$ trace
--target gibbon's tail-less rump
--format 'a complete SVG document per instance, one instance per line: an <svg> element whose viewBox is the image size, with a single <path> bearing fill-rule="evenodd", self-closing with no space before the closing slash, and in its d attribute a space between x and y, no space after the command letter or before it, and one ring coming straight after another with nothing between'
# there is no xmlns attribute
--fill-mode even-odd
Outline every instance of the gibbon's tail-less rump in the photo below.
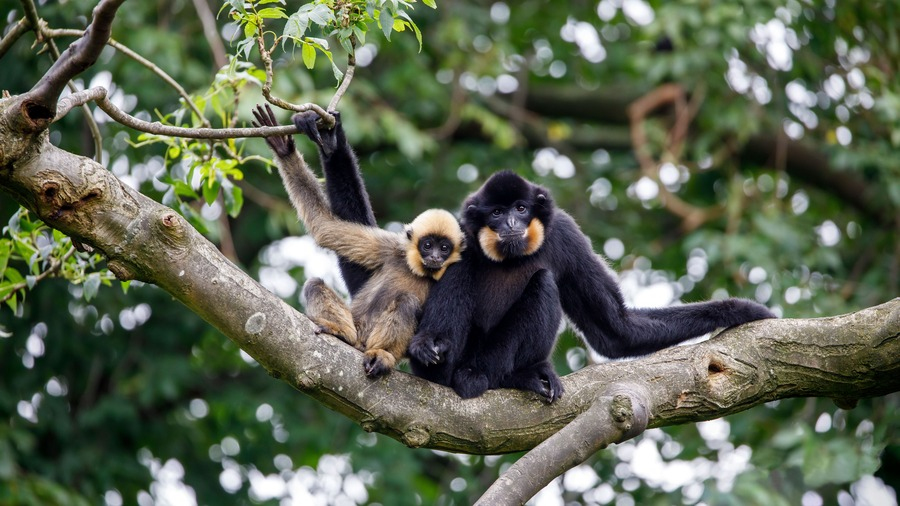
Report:
<svg viewBox="0 0 900 506"><path fill-rule="evenodd" d="M292 203L308 231L320 246L333 250L343 261L342 272L357 282L349 307L339 295L317 278L310 279L304 287L308 316L318 325L319 331L334 335L365 351L364 370L372 378L389 372L400 358L404 357L425 299L433 282L442 275L448 265L459 260L464 245L462 232L455 217L447 211L431 210L424 212L409 225L405 233L393 233L365 224L371 211L352 151L341 131L321 134L316 129L314 118L298 119L294 116L300 130L316 140L326 166L331 165L329 178L335 191L330 206L319 183L295 148L292 137L268 137L266 141L275 154L277 166ZM259 125L273 126L277 124L271 110L267 106L253 111ZM354 192L362 192L363 199L355 204L335 201L359 196ZM339 210L356 221L338 218L331 209ZM347 191L350 195L339 195L338 191ZM351 163L352 167L334 166Z"/></svg>
<svg viewBox="0 0 900 506"><path fill-rule="evenodd" d="M752 301L733 298L657 309L626 309L616 278L571 217L562 210L555 209L549 191L507 170L494 174L463 203L462 224L469 247L458 264L451 266L429 297L409 351L414 373L430 380L453 387L462 397L475 397L492 388L512 387L535 391L552 403L564 390L549 362L562 312L566 315L583 339L599 353L610 358L632 357L648 354L723 327L775 316L764 306Z"/></svg>

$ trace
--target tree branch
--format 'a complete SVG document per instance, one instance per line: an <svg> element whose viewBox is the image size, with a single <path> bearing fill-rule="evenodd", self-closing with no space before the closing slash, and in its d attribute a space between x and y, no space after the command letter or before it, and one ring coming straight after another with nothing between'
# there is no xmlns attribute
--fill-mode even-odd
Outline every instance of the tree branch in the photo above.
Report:
<svg viewBox="0 0 900 506"><path fill-rule="evenodd" d="M124 112L107 99L107 89L101 87L96 87L69 95L59 101L55 122L74 107L90 101L95 101L100 109L107 113L115 121L139 131L158 135L202 139L218 139L256 137L264 137L274 135L292 135L299 132L294 125L274 127L236 128L192 128L164 125L158 122L149 122L141 120Z"/></svg>
<svg viewBox="0 0 900 506"><path fill-rule="evenodd" d="M25 18L21 18L8 33L0 39L0 60L7 53L19 38L31 29L31 23Z"/></svg>
<svg viewBox="0 0 900 506"><path fill-rule="evenodd" d="M121 52L149 70L156 75L175 90L184 101L187 106L195 113L205 126L209 126L209 122L190 97L184 88L173 78L167 73L155 64L129 48L111 38L106 43ZM74 29L46 29L41 32L47 38L54 38L68 36L82 37L86 31ZM56 116L55 121L64 116L67 111L61 113L58 109Z"/></svg>
<svg viewBox="0 0 900 506"><path fill-rule="evenodd" d="M111 26L118 8L126 0L102 0L94 10L92 22L85 31L85 36L70 45L60 57L31 90L26 94L28 99L25 105L29 118L33 120L51 120L55 115L56 103L67 82L91 66L99 56L111 34Z"/></svg>
<svg viewBox="0 0 900 506"><path fill-rule="evenodd" d="M542 442L512 465L482 496L476 504L482 505L523 504L554 479L569 469L582 463L595 453L613 443L617 443L635 437L646 429L649 417L647 391L642 385L618 383L610 386L591 406L558 432Z"/></svg>

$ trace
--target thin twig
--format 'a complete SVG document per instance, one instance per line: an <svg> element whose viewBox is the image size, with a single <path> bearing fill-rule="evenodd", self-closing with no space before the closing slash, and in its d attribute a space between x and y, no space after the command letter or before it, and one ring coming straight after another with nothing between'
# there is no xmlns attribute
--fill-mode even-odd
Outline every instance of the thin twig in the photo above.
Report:
<svg viewBox="0 0 900 506"><path fill-rule="evenodd" d="M33 286L39 282L55 274L61 267L76 251L73 245L60 259L50 258L50 267L35 277L33 281ZM21 290L28 287L28 283L25 281L12 285L12 290L0 299L0 303L5 302L11 298Z"/></svg>
<svg viewBox="0 0 900 506"><path fill-rule="evenodd" d="M155 74L175 90L193 112L198 116L205 126L209 127L210 123L199 109L183 87L173 78L163 70L152 62L148 60L128 47L111 38L107 42L108 45L116 49L126 56L131 58ZM50 38L54 38L67 36L80 37L84 35L84 31L75 29L48 29L42 31L45 37Z"/></svg>
<svg viewBox="0 0 900 506"><path fill-rule="evenodd" d="M340 100L349 87L355 73L356 63L355 53L356 41L355 37L351 37L350 40L351 50L348 54L348 65L342 81L331 100L328 107L327 111L336 111Z"/></svg>
<svg viewBox="0 0 900 506"><path fill-rule="evenodd" d="M98 107L119 123L139 131L164 136L203 139L220 139L254 137L265 137L275 135L292 135L298 133L296 126L292 125L273 127L241 128L189 128L164 125L158 122L147 122L134 117L123 111L109 101L107 97L107 90L102 87L97 87L72 94L59 101L55 121L62 117L73 107L91 101L95 101ZM314 104L307 104L314 108L322 109Z"/></svg>
<svg viewBox="0 0 900 506"><path fill-rule="evenodd" d="M322 120L327 128L333 128L336 123L335 118L325 110L316 104L308 103L299 105L288 102L271 94L271 90L274 79L273 61L270 52L265 46L263 27L260 23L257 38L257 46L264 65L265 73L266 78L262 88L262 94L266 101L280 108L297 112L305 112L311 110L315 111Z"/></svg>
<svg viewBox="0 0 900 506"><path fill-rule="evenodd" d="M90 109L87 105L83 105L82 108L85 115L85 119L94 141L94 158L98 163L102 163L102 135ZM26 17L34 30L38 41L44 41L45 37L43 32L47 29L46 24L38 15L33 0L22 0L23 7L25 11ZM58 48L53 40L46 40L54 64L48 72L52 71L55 67L60 58L61 54ZM77 87L69 80L66 85L73 93L78 91Z"/></svg>
<svg viewBox="0 0 900 506"><path fill-rule="evenodd" d="M685 102L683 89L677 84L667 84L657 88L633 102L628 108L633 149L643 174L657 182L661 201L665 209L682 218L682 230L687 231L694 230L705 222L718 216L724 211L720 208L709 207L703 208L693 206L668 190L658 179L658 162L650 155L648 143L644 129L645 118L650 112L667 103L674 103L682 113L678 115L683 123L676 126L670 140L676 144L681 144L688 128L684 121L692 116Z"/></svg>
<svg viewBox="0 0 900 506"><path fill-rule="evenodd" d="M22 18L12 28L0 41L0 58L2 58L21 36L30 30L31 26L30 22L26 18Z"/></svg>

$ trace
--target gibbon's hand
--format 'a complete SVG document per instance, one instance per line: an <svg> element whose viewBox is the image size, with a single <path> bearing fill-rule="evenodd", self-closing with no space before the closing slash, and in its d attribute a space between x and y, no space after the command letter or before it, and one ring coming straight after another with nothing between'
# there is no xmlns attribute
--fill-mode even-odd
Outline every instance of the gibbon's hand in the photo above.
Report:
<svg viewBox="0 0 900 506"><path fill-rule="evenodd" d="M409 355L420 362L427 365L437 365L443 361L448 348L446 344L430 335L417 334L412 340L408 350Z"/></svg>
<svg viewBox="0 0 900 506"><path fill-rule="evenodd" d="M319 116L313 111L307 111L293 115L292 120L300 132L310 138L321 150L325 157L329 157L337 148L337 134L336 129L340 127L340 114L336 111L329 111L335 118L336 123L334 128L330 130L325 129L320 131L318 124Z"/></svg>
<svg viewBox="0 0 900 506"><path fill-rule="evenodd" d="M292 136L269 136L264 139L268 145L278 157L285 158L295 151L295 145ZM260 105L251 111L257 120L250 123L257 127L274 127L278 125L273 112L268 104L265 104L265 109Z"/></svg>

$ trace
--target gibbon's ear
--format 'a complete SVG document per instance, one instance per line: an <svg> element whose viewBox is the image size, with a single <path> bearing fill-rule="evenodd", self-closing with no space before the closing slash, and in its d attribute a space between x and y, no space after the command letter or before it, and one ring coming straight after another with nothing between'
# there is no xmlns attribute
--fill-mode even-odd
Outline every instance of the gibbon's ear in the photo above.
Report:
<svg viewBox="0 0 900 506"><path fill-rule="evenodd" d="M407 225L403 228L405 228L406 236L408 240L412 240L413 232L413 230L411 226L409 225Z"/></svg>

